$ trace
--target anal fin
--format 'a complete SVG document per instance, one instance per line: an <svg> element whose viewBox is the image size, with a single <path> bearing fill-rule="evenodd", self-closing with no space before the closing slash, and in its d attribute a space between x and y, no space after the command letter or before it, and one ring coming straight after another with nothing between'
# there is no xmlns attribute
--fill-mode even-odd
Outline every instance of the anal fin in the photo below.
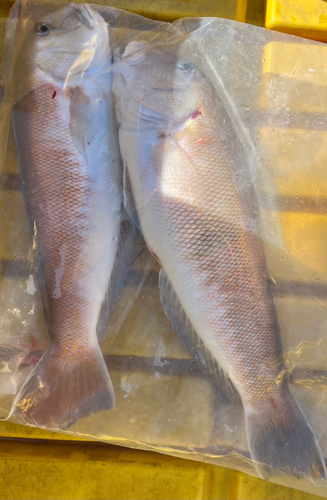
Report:
<svg viewBox="0 0 327 500"><path fill-rule="evenodd" d="M123 161L124 166L123 185L124 208L128 216L135 226L136 226L140 233L142 233L141 227L137 212L133 195L132 190L131 184L128 172L128 167L125 161Z"/></svg>
<svg viewBox="0 0 327 500"><path fill-rule="evenodd" d="M118 331L139 294L150 272L150 263L146 251L145 253L146 244L143 238L123 210L123 217L121 222L115 260L107 290L105 297L103 301L97 324L97 334L99 342L103 340L107 333L111 336L115 335ZM138 272L132 267L136 261L141 264L142 272ZM116 306L118 309L118 317L117 314Z"/></svg>
<svg viewBox="0 0 327 500"><path fill-rule="evenodd" d="M194 328L185 312L173 287L165 271L161 269L159 275L159 285L161 302L165 311L167 317L170 322L172 327L175 331L197 364L202 373L214 384L226 403L230 403L237 393L229 378L223 371L218 364L216 360L208 350Z"/></svg>
<svg viewBox="0 0 327 500"><path fill-rule="evenodd" d="M120 230L115 259L106 295L103 302L97 325L97 333L98 339L100 342L107 331L109 325L113 310L119 298L121 292L126 282L131 263L133 260L134 249L135 231L131 223L127 220L122 219L120 227Z"/></svg>

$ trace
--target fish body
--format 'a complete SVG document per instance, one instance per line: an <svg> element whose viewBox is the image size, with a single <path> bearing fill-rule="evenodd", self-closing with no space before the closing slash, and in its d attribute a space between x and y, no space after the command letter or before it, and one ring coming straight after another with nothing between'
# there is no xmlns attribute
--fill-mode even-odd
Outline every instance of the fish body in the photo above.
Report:
<svg viewBox="0 0 327 500"><path fill-rule="evenodd" d="M121 217L121 187L118 142L115 132L111 93L111 75L93 75L109 62L110 52L107 26L101 16L87 6L71 4L37 21L27 34L30 44L28 71L26 75L25 92L14 105L11 116L23 190L32 233L39 288L43 297L46 320L51 339L50 346L26 381L16 399L12 414L21 421L51 427L67 428L80 418L100 410L112 408L114 404L114 390L98 343L96 328L114 265Z"/></svg>
<svg viewBox="0 0 327 500"><path fill-rule="evenodd" d="M243 403L249 450L261 477L269 475L269 466L297 475L325 476L325 467L320 448L308 421L293 398L283 377L282 348L274 303L270 289L265 260L258 228L257 211L250 173L240 144L230 119L211 84L194 65L165 50L151 52L151 46L134 42L134 54L128 45L124 54L116 54L113 87L121 153L130 180L136 209L147 245L162 266L159 281L162 302L173 326L193 353L196 341L208 359L219 365L238 391Z"/></svg>

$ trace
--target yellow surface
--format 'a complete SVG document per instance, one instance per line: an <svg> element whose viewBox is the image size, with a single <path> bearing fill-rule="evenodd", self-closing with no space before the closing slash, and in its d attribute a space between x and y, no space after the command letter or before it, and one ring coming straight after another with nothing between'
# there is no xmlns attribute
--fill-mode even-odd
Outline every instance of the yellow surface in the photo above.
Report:
<svg viewBox="0 0 327 500"><path fill-rule="evenodd" d="M327 46L320 44L313 44L309 45L294 43L273 42L267 44L264 50L262 71L263 75L263 81L261 101L261 108L278 109L282 111L290 111L296 113L327 113L327 79L326 66L324 62L327 58Z"/></svg>
<svg viewBox="0 0 327 500"><path fill-rule="evenodd" d="M30 241L28 221L24 207L24 202L22 192L18 191L0 191L0 209L1 213L6 213L6 217L2 221L2 234L0 244L0 260L10 260L13 254L20 260L27 260L29 249Z"/></svg>
<svg viewBox="0 0 327 500"><path fill-rule="evenodd" d="M298 80L313 83L313 84L327 86L326 66L322 62L326 60L327 54L327 46L319 44L295 44L296 38L293 43L273 42L266 45L263 60L263 74L272 73L285 76L292 79L294 85L294 80Z"/></svg>
<svg viewBox="0 0 327 500"><path fill-rule="evenodd" d="M264 26L265 20L266 4L266 0L248 0L247 4L246 17L246 23L248 23L260 26Z"/></svg>
<svg viewBox="0 0 327 500"><path fill-rule="evenodd" d="M254 478L246 474L233 471L231 470L229 480L229 489L228 500L317 500L323 498L318 496L301 491L296 490L272 483L256 478ZM216 497L217 500L220 497Z"/></svg>
<svg viewBox="0 0 327 500"><path fill-rule="evenodd" d="M278 212L272 211L262 211L262 215L263 226L262 237L267 248L265 248L269 273L275 281L294 283L310 284L327 284L327 218L325 214L296 211L291 210ZM264 230L266 226L267 232L273 235L272 241L267 243Z"/></svg>
<svg viewBox="0 0 327 500"><path fill-rule="evenodd" d="M308 38L320 41L327 41L327 3L323 0L267 0L265 25L267 28Z"/></svg>
<svg viewBox="0 0 327 500"><path fill-rule="evenodd" d="M86 441L84 438L82 439L77 436L72 436L68 434L54 432L43 430L37 428L20 425L9 422L4 421L0 421L0 440L2 436L3 437L13 439L40 439L53 440ZM1 450L1 443L0 448ZM1 499L1 492L0 497Z"/></svg>
<svg viewBox="0 0 327 500"><path fill-rule="evenodd" d="M86 499L125 500L143 499L192 500L316 500L324 498L294 490L252 477L246 474L207 464L170 457L154 453L127 449L98 443L88 442L73 443L53 440L61 435L1 422L0 435L8 437L25 437L52 440L23 442L15 440L0 441L0 500L38 500L57 499L82 500Z"/></svg>
<svg viewBox="0 0 327 500"><path fill-rule="evenodd" d="M325 214L300 213L292 212L283 212L281 215L281 225L283 233L285 245L285 251L290 257L296 270L296 277L287 278L296 281L306 281L315 282L319 280L327 283L327 265L326 261L327 249L327 218ZM287 277L287 272L285 269L285 274Z"/></svg>
<svg viewBox="0 0 327 500"><path fill-rule="evenodd" d="M197 499L210 498L210 474L212 467L191 462L185 466L184 461L151 453L120 449L116 447L90 443L69 443L65 442L47 443L19 443L9 441L1 443L0 458L0 494L2 500L17 499L92 499L149 499L156 498L157 500L169 498L180 499ZM228 471L221 471L225 482ZM219 498L227 498L219 492Z"/></svg>
<svg viewBox="0 0 327 500"><path fill-rule="evenodd" d="M107 6L108 2L110 6L127 10L143 16L162 21L173 21L179 18L186 17L221 17L241 21L245 21L246 11L246 0L215 0L214 2L211 0L157 0L153 1L149 0L112 0L109 2L106 0L100 0L93 3L106 4ZM78 0L78 3L82 3L84 0Z"/></svg>
<svg viewBox="0 0 327 500"><path fill-rule="evenodd" d="M94 3L109 5L113 7L124 9L138 14L147 17L164 21L172 21L179 18L195 16L196 17L221 17L245 22L247 5L247 0L159 0L112 0L109 2L106 0L98 0ZM0 0L0 16L6 16L14 2L10 0ZM77 0L77 3L83 3L83 0Z"/></svg>
<svg viewBox="0 0 327 500"><path fill-rule="evenodd" d="M275 184L274 189L280 196L308 198L318 200L322 197L327 198L327 179L326 175L327 155L327 131L280 128L271 128L267 127L260 130L260 137L264 148L267 153L267 166ZM297 168L293 169L296 163Z"/></svg>

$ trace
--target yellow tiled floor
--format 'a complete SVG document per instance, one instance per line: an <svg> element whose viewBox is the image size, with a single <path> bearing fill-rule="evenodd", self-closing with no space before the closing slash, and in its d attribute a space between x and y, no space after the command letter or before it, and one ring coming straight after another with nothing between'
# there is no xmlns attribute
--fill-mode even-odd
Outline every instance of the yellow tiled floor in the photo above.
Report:
<svg viewBox="0 0 327 500"><path fill-rule="evenodd" d="M327 198L327 179L326 174L327 152L327 132L319 130L309 130L289 128L272 128L268 127L260 130L260 137L264 149L267 153L266 157L267 159L266 166L271 176L272 181L274 184L273 190L277 192L279 196L290 197L297 197L306 199L310 198L316 201L318 208L320 199ZM297 168L293 169L295 163Z"/></svg>
<svg viewBox="0 0 327 500"><path fill-rule="evenodd" d="M327 57L327 46L320 44L313 44L309 45L296 43L296 37L291 43L275 42L268 43L265 47L263 58L263 81L261 101L262 109L276 109L296 113L326 113L327 101L327 85L326 70L322 62Z"/></svg>
<svg viewBox="0 0 327 500"><path fill-rule="evenodd" d="M58 434L6 423L0 421L0 434L9 437L18 438L27 437L38 440L26 442L8 440L0 442L0 482L1 500L55 500L60 499L75 500L136 500L185 500L318 500L323 498L258 479L243 473L212 465L167 456L151 452L127 449L100 443L88 442L57 441ZM64 435L60 435L60 439L66 439Z"/></svg>
<svg viewBox="0 0 327 500"><path fill-rule="evenodd" d="M309 494L305 492L296 490L275 484L273 484L258 478L254 478L246 474L235 472L237 471L231 471L230 478L230 485L227 499L230 500L317 500L323 498L318 496Z"/></svg>
<svg viewBox="0 0 327 500"><path fill-rule="evenodd" d="M320 41L327 41L327 4L322 0L267 0L266 15L266 19L265 26L269 29L275 30Z"/></svg>
<svg viewBox="0 0 327 500"><path fill-rule="evenodd" d="M2 219L2 231L0 245L0 260L8 260L12 259L14 254L17 260L27 260L30 246L30 238L29 227L22 192L20 191L12 191L2 190L0 193L0 211Z"/></svg>
<svg viewBox="0 0 327 500"><path fill-rule="evenodd" d="M223 0L198 0L194 1L190 0L139 0L136 2L129 0L113 0L108 3L113 7L129 10L143 16L162 21L172 21L182 17L221 17L229 19L234 19L240 21L245 21L246 13L247 0L231 0L227 1ZM99 0L98 4L108 4L107 0ZM79 4L84 0L78 0Z"/></svg>
<svg viewBox="0 0 327 500"><path fill-rule="evenodd" d="M267 262L269 271L274 280L287 281L290 283L321 283L326 284L327 280L327 264L326 260L327 244L327 218L325 214L320 214L303 212L287 211L279 212L277 215L275 211L263 211L262 215L264 223L268 226L268 231L274 232L275 238L275 248L273 243L267 246L266 253Z"/></svg>

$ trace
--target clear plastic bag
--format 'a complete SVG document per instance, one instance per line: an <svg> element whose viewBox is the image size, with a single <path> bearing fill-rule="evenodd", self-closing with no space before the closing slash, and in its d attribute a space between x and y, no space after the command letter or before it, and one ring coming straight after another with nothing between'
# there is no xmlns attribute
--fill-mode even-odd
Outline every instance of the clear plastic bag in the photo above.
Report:
<svg viewBox="0 0 327 500"><path fill-rule="evenodd" d="M3 76L4 89L1 107L2 223L2 248L0 358L0 417L117 444L153 450L226 466L325 496L323 458L326 454L325 402L326 328L326 245L325 116L327 75L324 67L325 45L222 19L183 19L171 24L153 21L106 6L44 3L39 5L25 0L15 5L7 26Z"/></svg>

